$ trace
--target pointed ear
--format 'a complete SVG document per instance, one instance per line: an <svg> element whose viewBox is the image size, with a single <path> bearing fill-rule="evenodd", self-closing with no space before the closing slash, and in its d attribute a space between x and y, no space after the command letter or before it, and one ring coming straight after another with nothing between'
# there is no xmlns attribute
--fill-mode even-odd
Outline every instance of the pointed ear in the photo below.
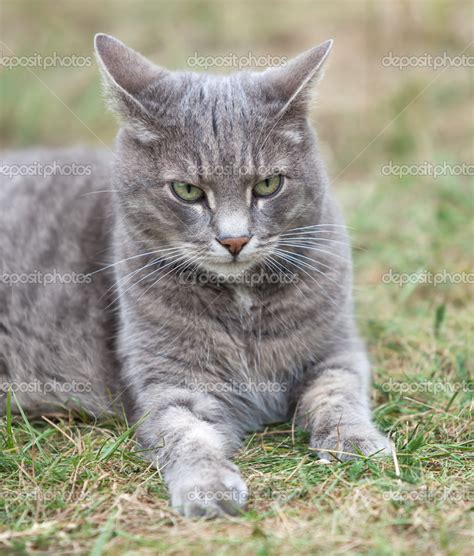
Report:
<svg viewBox="0 0 474 556"><path fill-rule="evenodd" d="M282 111L288 110L302 112L306 113L313 88L322 76L322 68L332 48L333 40L327 40L319 45L302 53L289 61L286 65L274 68L270 68L261 74L266 83L266 87L270 89L271 94L279 98L285 105Z"/></svg>
<svg viewBox="0 0 474 556"><path fill-rule="evenodd" d="M102 75L106 95L113 109L127 118L147 118L148 114L146 108L140 99L140 95L146 88L166 71L153 64L140 54L129 48L119 40L111 36L103 34L97 34L94 41L96 55Z"/></svg>

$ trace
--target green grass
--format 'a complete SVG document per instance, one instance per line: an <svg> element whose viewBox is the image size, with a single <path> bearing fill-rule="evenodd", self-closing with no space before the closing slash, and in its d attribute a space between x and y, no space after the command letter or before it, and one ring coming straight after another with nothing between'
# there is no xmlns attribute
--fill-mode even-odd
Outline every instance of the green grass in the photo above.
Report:
<svg viewBox="0 0 474 556"><path fill-rule="evenodd" d="M72 2L3 2L2 39L14 52L74 52L89 55L91 35L98 31L112 32L168 67L182 67L196 49L202 54L248 53L290 55L332 35L336 38L336 50L321 89L317 121L334 186L353 231L358 324L369 348L374 370L373 397L376 422L393 439L397 458L379 461L363 459L350 463L321 464L307 449L308 437L285 424L249 436L236 459L252 492L248 510L242 517L209 522L184 520L169 508L166 492L159 474L141 459L132 434L122 422L93 423L84 418L54 415L31 422L21 416L0 418L0 554L233 554L278 555L282 554L461 555L472 553L474 496L472 427L473 287L466 278L462 283L387 283L386 273L459 276L468 272L472 282L474 189L469 176L399 177L382 175L384 164L472 163L472 83L465 69L447 70L430 86L436 72L418 69L402 71L382 68L379 60L388 53L461 52L471 39L473 15L467 2L430 2L397 3L311 2L273 3L270 10L262 3L186 3L136 3L87 2L80 9ZM0 77L2 146L17 147L38 143L57 144L98 141L28 71L1 72ZM102 141L110 143L116 125L104 111L94 68L71 72L53 68L39 76Z"/></svg>

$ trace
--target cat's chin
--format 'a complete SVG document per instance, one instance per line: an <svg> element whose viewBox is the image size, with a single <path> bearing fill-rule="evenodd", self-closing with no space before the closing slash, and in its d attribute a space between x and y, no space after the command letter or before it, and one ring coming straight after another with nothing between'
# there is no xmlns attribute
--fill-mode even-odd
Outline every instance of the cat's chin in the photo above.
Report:
<svg viewBox="0 0 474 556"><path fill-rule="evenodd" d="M218 276L226 279L230 281L235 277L241 276L255 264L251 261L247 261L245 262L214 263L206 263L205 269L209 272Z"/></svg>

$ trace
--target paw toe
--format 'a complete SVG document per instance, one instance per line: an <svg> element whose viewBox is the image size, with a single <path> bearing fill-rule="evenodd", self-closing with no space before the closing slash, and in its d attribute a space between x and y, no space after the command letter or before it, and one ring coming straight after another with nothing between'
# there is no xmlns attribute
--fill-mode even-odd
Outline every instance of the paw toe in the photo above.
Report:
<svg viewBox="0 0 474 556"><path fill-rule="evenodd" d="M338 431L325 436L321 436L316 433L313 434L310 445L321 459L325 459L345 461L363 456L368 457L385 457L391 454L391 445L388 439L376 430L374 429L363 433L356 434L343 431Z"/></svg>

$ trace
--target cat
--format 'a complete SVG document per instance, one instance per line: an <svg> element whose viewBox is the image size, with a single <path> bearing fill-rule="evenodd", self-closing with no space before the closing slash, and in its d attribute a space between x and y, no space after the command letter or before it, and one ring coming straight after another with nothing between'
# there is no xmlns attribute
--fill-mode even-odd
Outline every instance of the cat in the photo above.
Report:
<svg viewBox="0 0 474 556"><path fill-rule="evenodd" d="M364 345L358 336L353 317L351 254L347 230L332 193L308 116L312 95L333 42L328 40L282 65L257 72L248 71L222 75L167 71L112 37L101 33L95 37L95 49L109 104L122 121L113 152L85 148L4 152L0 193L0 411L5 414L7 403L35 415L59 407L80 407L97 417L122 410L134 425L144 453L159 467L169 490L172 506L188 517L238 514L246 504L249 490L231 459L245 435L267 424L291 419L310 434L310 449L324 460L390 454L390 442L372 423L369 403L370 369Z"/></svg>

